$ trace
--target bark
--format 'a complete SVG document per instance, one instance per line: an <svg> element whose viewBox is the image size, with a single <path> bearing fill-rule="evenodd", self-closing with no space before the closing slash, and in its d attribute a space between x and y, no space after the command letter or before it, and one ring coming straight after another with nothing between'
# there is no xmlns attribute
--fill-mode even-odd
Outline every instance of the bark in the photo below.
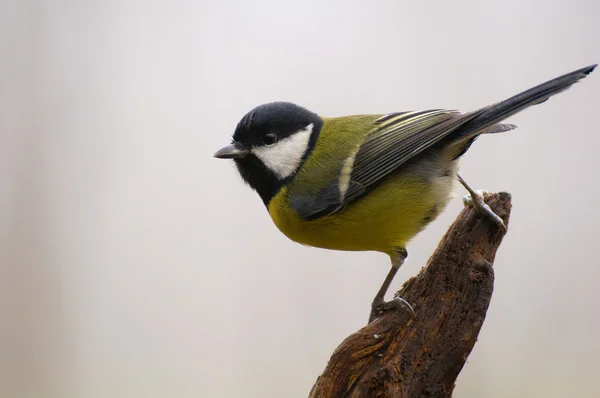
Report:
<svg viewBox="0 0 600 398"><path fill-rule="evenodd" d="M345 339L334 352L324 371L311 390L309 398L353 397L451 397L457 377L472 350L484 321L493 291L494 274L492 266L496 252L506 232L470 206L465 206L445 235L424 268L414 277L407 281L396 295L402 297L412 304L416 314L413 319L407 311L387 311L374 321ZM511 196L507 193L484 194L486 203L502 218L507 226L511 207Z"/></svg>

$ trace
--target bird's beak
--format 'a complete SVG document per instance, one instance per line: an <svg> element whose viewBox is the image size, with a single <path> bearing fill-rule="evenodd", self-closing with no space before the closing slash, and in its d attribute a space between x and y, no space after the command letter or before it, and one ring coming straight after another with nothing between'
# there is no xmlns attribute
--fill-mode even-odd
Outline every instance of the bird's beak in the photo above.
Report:
<svg viewBox="0 0 600 398"><path fill-rule="evenodd" d="M213 157L224 159L244 158L249 152L248 148L247 148L242 144L236 142L232 144L222 148L215 153Z"/></svg>

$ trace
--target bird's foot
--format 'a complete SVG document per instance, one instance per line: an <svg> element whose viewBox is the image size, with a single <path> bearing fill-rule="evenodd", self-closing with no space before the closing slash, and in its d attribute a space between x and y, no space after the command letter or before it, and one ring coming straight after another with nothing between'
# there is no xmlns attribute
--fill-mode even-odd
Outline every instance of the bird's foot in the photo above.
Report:
<svg viewBox="0 0 600 398"><path fill-rule="evenodd" d="M463 202L465 206L470 205L477 211L486 216L506 232L507 228L503 221L485 202L483 196L488 191L480 190L474 190L470 191L470 195L463 197Z"/></svg>
<svg viewBox="0 0 600 398"><path fill-rule="evenodd" d="M410 313L412 318L414 318L415 314L414 310L410 304L404 299L400 297L397 297L389 301L379 300L373 300L371 312L369 318L369 324L382 314L387 311L392 310L405 310Z"/></svg>

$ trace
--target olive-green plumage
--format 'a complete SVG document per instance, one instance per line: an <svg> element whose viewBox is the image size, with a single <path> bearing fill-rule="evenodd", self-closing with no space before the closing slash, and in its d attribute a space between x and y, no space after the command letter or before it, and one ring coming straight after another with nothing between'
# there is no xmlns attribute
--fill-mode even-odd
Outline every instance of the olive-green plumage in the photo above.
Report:
<svg viewBox="0 0 600 398"><path fill-rule="evenodd" d="M455 169L451 154L437 153L433 156L422 158L420 164L425 170L415 167L405 167L392 174L367 195L330 215L307 222L296 214L289 205L290 195L311 195L326 187L339 176L340 168L331 165L341 165L375 128L374 121L382 115L367 115L325 119L321 133L313 151L295 177L294 183L284 187L271 201L268 208L275 225L289 238L302 244L329 249L359 251L371 250L393 254L397 249L401 248L443 209L448 202ZM430 173L430 170L439 170L439 173Z"/></svg>
<svg viewBox="0 0 600 398"><path fill-rule="evenodd" d="M383 298L396 272L406 257L406 244L442 211L451 198L453 181L457 178L470 191L475 206L501 227L505 227L501 219L492 212L458 174L458 161L479 135L512 130L516 126L499 123L508 117L563 91L593 71L594 65L558 77L498 103L468 113L439 109L378 115L359 115L334 118L325 118L291 103L278 102L262 105L249 112L239 123L233 136L233 143L214 154L220 158L233 158L242 177L261 197L274 223L287 237L302 244L329 249L355 251L381 251L391 256L392 268L373 301L371 319L380 311L392 307Z"/></svg>

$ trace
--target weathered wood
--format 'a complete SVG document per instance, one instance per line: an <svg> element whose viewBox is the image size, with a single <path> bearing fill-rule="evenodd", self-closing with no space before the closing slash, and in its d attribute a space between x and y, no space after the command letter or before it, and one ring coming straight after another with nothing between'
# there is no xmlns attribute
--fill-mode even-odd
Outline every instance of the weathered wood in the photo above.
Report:
<svg viewBox="0 0 600 398"><path fill-rule="evenodd" d="M465 206L442 240L424 268L414 277L407 281L397 294L411 303L417 315L413 320L407 311L389 311L344 340L334 352L324 372L317 380L310 393L310 398L349 397L451 397L457 377L473 347L484 321L493 291L494 274L492 266L496 252L504 236L504 231L469 206ZM507 226L511 207L511 198L509 193L484 194L486 203L502 218Z"/></svg>

